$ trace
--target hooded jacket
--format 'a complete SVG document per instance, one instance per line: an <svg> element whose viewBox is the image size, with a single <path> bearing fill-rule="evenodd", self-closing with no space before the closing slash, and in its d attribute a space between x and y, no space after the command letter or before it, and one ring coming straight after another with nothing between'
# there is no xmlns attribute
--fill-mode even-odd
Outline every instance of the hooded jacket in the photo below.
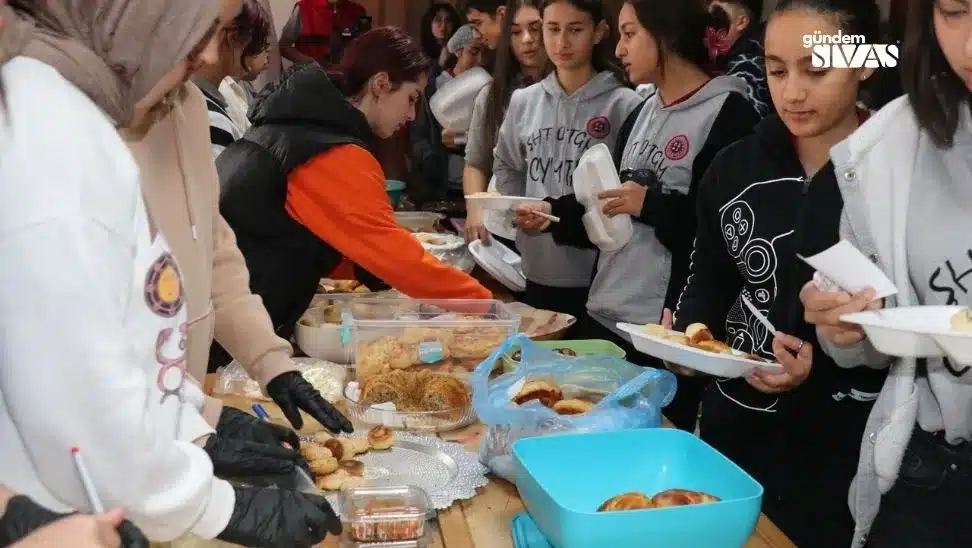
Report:
<svg viewBox="0 0 972 548"><path fill-rule="evenodd" d="M714 336L738 350L771 358L774 333L769 333L742 302L743 295L779 329L817 346L815 329L804 322L799 297L800 288L811 279L814 272L796 257L813 255L838 242L838 221L842 205L833 165L828 163L811 178L806 176L787 129L778 116L772 115L757 124L754 134L730 146L715 158L699 187L696 239L688 281L675 310L674 328L680 330L697 321L709 326ZM885 375L867 368L841 369L823 352L815 352L812 374L798 392L838 401L849 396L872 401ZM718 381L716 387L732 401L750 410L776 413L780 402L797 394L771 395L758 392L741 379Z"/></svg>
<svg viewBox="0 0 972 548"><path fill-rule="evenodd" d="M396 221L385 188L385 177L372 152L375 139L363 114L348 102L321 67L314 65L292 67L281 79L258 97L251 109L252 126L243 137L225 150L216 162L221 184L220 211L235 233L250 272L251 290L262 297L278 334L287 339L314 296L319 279L331 273L346 259L356 266L359 279L373 289L385 283L414 298L490 298L492 294L467 274L442 263L425 251L419 242Z"/></svg>
<svg viewBox="0 0 972 548"><path fill-rule="evenodd" d="M592 145L602 142L613 149L621 124L642 100L641 96L626 86L611 72L605 71L597 74L583 87L568 95L553 72L537 84L513 92L496 142L493 170L499 192L506 195L540 198L556 198L572 193L572 172L581 156ZM516 244L523 258L522 267L528 281L554 287L589 287L594 266L595 251L558 245L548 233L534 234L518 231Z"/></svg>
<svg viewBox="0 0 972 548"><path fill-rule="evenodd" d="M654 91L630 116L622 127L615 153L622 181L633 181L648 187L641 214L634 218L634 234L628 244L616 251L600 253L587 307L591 317L617 333L616 322L657 323L665 306L672 308L685 284L695 227L695 206L699 182L715 155L728 145L749 133L759 118L745 98L746 85L735 77L724 76L713 79L683 98L665 106ZM556 242L567 245L590 245L581 218L583 210L572 194L552 203L553 214L562 219L550 228Z"/></svg>
<svg viewBox="0 0 972 548"><path fill-rule="evenodd" d="M738 77L746 83L746 97L761 117L767 116L773 109L772 100L769 94L765 65L765 60L763 40L765 29L765 25L753 25L740 36L724 56L716 60L717 65L723 70L724 74Z"/></svg>

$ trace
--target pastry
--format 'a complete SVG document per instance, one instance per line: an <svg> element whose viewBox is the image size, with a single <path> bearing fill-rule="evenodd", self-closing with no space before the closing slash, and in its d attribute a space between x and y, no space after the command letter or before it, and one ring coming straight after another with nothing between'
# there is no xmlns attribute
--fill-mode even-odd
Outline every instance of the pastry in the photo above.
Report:
<svg viewBox="0 0 972 548"><path fill-rule="evenodd" d="M318 488L329 491L335 491L340 490L346 481L352 477L346 470L338 469L331 473L318 478L315 483Z"/></svg>
<svg viewBox="0 0 972 548"><path fill-rule="evenodd" d="M713 353L724 354L732 353L732 348L728 345L720 341L714 340L705 340L689 345L695 348Z"/></svg>
<svg viewBox="0 0 972 548"><path fill-rule="evenodd" d="M563 394L559 387L548 381L527 381L517 395L513 397L512 401L518 405L534 400L539 400L544 406L551 407L558 401L563 400Z"/></svg>
<svg viewBox="0 0 972 548"><path fill-rule="evenodd" d="M661 492L652 497L651 501L655 507L662 507L681 506L714 502L719 502L719 498L703 492L697 491L677 489L671 489Z"/></svg>
<svg viewBox="0 0 972 548"><path fill-rule="evenodd" d="M367 437L357 437L355 438L346 438L346 442L347 448L351 451L352 455L357 455L365 453L370 450L370 444Z"/></svg>
<svg viewBox="0 0 972 548"><path fill-rule="evenodd" d="M385 450L391 448L394 442L394 434L391 429L385 426L376 426L369 431L367 438L371 449L376 450Z"/></svg>
<svg viewBox="0 0 972 548"><path fill-rule="evenodd" d="M553 404L552 409L555 412L561 415L578 415L586 413L595 407L593 403L579 399L567 399L565 400L560 400Z"/></svg>
<svg viewBox="0 0 972 548"><path fill-rule="evenodd" d="M340 465L338 459L332 456L308 461L309 468L312 473L316 475L323 475L330 474L338 470Z"/></svg>
<svg viewBox="0 0 972 548"><path fill-rule="evenodd" d="M422 387L422 395L420 401L423 408L428 411L444 411L464 409L470 404L470 394L464 383L455 377L443 375L438 375L427 380Z"/></svg>
<svg viewBox="0 0 972 548"><path fill-rule="evenodd" d="M300 453L303 458L309 462L321 459L333 458L331 451L321 444L313 442L306 442L300 445Z"/></svg>
<svg viewBox="0 0 972 548"><path fill-rule="evenodd" d="M484 191L480 192L476 192L465 197L470 198L478 198L496 196L502 196L502 194L498 192L492 191Z"/></svg>
<svg viewBox="0 0 972 548"><path fill-rule="evenodd" d="M689 340L687 336L683 333L675 331L668 331L664 338L667 340L680 344L685 345L689 345Z"/></svg>
<svg viewBox="0 0 972 548"><path fill-rule="evenodd" d="M685 335L687 337L689 345L695 346L697 344L703 341L709 341L714 340L712 333L706 325L702 323L693 323L686 328Z"/></svg>
<svg viewBox="0 0 972 548"><path fill-rule="evenodd" d="M574 357L578 354L573 350L569 348L559 348L554 351L562 355L570 357Z"/></svg>
<svg viewBox="0 0 972 548"><path fill-rule="evenodd" d="M598 508L597 512L605 512L646 509L655 507L651 499L639 492L630 492L610 498L606 501Z"/></svg>
<svg viewBox="0 0 972 548"><path fill-rule="evenodd" d="M341 490L355 489L365 487L367 486L367 480L361 476L356 476L350 475L344 479L340 487Z"/></svg>
<svg viewBox="0 0 972 548"><path fill-rule="evenodd" d="M345 471L351 476L361 477L364 473L364 465L361 461L353 460L348 460L340 463L340 469Z"/></svg>
<svg viewBox="0 0 972 548"><path fill-rule="evenodd" d="M972 309L968 308L963 308L954 314L950 320L951 328L958 331L968 332L972 332Z"/></svg>
<svg viewBox="0 0 972 548"><path fill-rule="evenodd" d="M325 430L320 430L322 431L317 432L312 435L312 442L322 445L328 440L335 437Z"/></svg>
<svg viewBox="0 0 972 548"><path fill-rule="evenodd" d="M355 454L354 449L346 438L333 438L325 442L325 447L329 449L334 458L340 460L350 460Z"/></svg>
<svg viewBox="0 0 972 548"><path fill-rule="evenodd" d="M667 338L667 334L669 330L663 326L659 324L647 324L640 327L644 332L648 335L660 338Z"/></svg>

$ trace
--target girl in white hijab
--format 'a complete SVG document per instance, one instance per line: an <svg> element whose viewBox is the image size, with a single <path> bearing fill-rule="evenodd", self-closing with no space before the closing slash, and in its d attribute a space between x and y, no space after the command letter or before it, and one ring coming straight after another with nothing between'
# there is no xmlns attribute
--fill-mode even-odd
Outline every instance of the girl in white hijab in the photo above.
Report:
<svg viewBox="0 0 972 548"><path fill-rule="evenodd" d="M340 527L326 501L282 490L240 488L215 478L209 456L195 443L214 433L199 413L205 396L186 374L186 300L180 267L145 211L135 161L115 129L150 115L172 90L182 85L201 56L216 54L212 37L218 29L218 0L34 0L11 3L17 13L2 31L10 59L0 67L5 102L0 128L0 279L0 467L0 482L55 512L95 511L94 493L106 507L126 507L128 517L152 540L167 541L188 533L249 546L312 546ZM94 491L84 489L71 457L83 455Z"/></svg>

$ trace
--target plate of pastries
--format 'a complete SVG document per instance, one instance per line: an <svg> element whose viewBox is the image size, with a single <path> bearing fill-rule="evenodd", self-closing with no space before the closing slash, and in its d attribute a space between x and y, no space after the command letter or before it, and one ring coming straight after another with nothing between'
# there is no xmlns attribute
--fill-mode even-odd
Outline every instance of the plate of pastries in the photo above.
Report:
<svg viewBox="0 0 972 548"><path fill-rule="evenodd" d="M310 471L318 488L325 491L336 491L367 486L366 464L358 459L373 451L388 451L394 446L395 436L391 430L383 426L377 426L369 431L367 436L353 437L337 437L321 431L301 444L300 453L308 463Z"/></svg>
<svg viewBox="0 0 972 548"><path fill-rule="evenodd" d="M658 324L637 325L618 322L617 327L631 336L633 345L638 351L658 358L666 362L724 378L733 378L745 376L756 368L777 372L781 371L781 365L758 355L744 353L736 350L724 342L716 339L706 324L696 323L689 325L684 332L675 331Z"/></svg>
<svg viewBox="0 0 972 548"><path fill-rule="evenodd" d="M650 497L640 492L630 492L615 496L607 500L598 507L598 512L609 512L639 510L694 505L718 502L722 499L704 492L681 489L668 489Z"/></svg>

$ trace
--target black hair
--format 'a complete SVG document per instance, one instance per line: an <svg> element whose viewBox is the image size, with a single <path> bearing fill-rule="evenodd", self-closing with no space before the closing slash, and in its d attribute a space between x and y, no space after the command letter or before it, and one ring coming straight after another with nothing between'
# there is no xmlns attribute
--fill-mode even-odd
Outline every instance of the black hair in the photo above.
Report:
<svg viewBox="0 0 972 548"><path fill-rule="evenodd" d="M513 81L523 71L513 52L512 45L512 35L513 25L517 12L524 7L532 7L540 11L541 0L506 0L506 15L503 24L503 31L496 49L496 61L493 73L494 78L489 87L484 115L485 135L484 141L490 152L495 144L500 127L513 90ZM548 72L550 68L549 61L543 71Z"/></svg>
<svg viewBox="0 0 972 548"><path fill-rule="evenodd" d="M732 23L730 15L719 5L714 4L710 6L709 11L711 18L711 26L716 30L728 31Z"/></svg>
<svg viewBox="0 0 972 548"><path fill-rule="evenodd" d="M706 29L711 28L728 28L728 13L719 9L725 16L724 26L720 27L720 18L708 11L702 2L681 0L626 0L633 6L640 24L652 35L658 45L658 59L659 67L664 67L666 55L673 54L695 65L703 71L709 72L714 68L706 42Z"/></svg>
<svg viewBox="0 0 972 548"><path fill-rule="evenodd" d="M465 10L475 9L475 10L492 15L495 15L499 8L505 6L505 0L467 0L465 3Z"/></svg>
<svg viewBox="0 0 972 548"><path fill-rule="evenodd" d="M784 12L796 10L804 10L834 18L837 26L843 33L863 36L867 43L875 43L881 37L881 17L880 10L875 0L782 0L773 11L773 15Z"/></svg>
<svg viewBox="0 0 972 548"><path fill-rule="evenodd" d="M462 25L462 19L456 8L450 2L434 2L424 13L421 20L421 46L424 54L437 63L445 42L451 37L446 37L445 41L441 42L433 35L431 27L433 21L439 12L446 12L452 28L453 33Z"/></svg>
<svg viewBox="0 0 972 548"><path fill-rule="evenodd" d="M880 10L875 0L782 0L771 13L770 19L777 14L797 10L803 10L818 14L833 19L838 29L845 34L862 36L867 44L880 42L882 34ZM871 77L858 88L866 95L871 83L879 82L879 78Z"/></svg>
<svg viewBox="0 0 972 548"><path fill-rule="evenodd" d="M966 84L951 68L937 39L933 25L933 11L937 9L935 0L911 0L900 61L902 84L916 117L919 127L928 134L936 145L942 148L951 148L960 118L960 108L972 108L972 94Z"/></svg>
<svg viewBox="0 0 972 548"><path fill-rule="evenodd" d="M543 0L540 7L541 16L549 6L559 3L565 3L577 9L590 15L594 23L595 27L603 22L607 26L608 31L599 43L594 46L592 53L592 62L594 69L598 72L608 71L613 73L621 82L627 82L626 74L617 59L614 52L618 39L616 31L616 26L613 22L617 18L610 15L603 0ZM699 0L666 0L673 3L695 3Z"/></svg>

